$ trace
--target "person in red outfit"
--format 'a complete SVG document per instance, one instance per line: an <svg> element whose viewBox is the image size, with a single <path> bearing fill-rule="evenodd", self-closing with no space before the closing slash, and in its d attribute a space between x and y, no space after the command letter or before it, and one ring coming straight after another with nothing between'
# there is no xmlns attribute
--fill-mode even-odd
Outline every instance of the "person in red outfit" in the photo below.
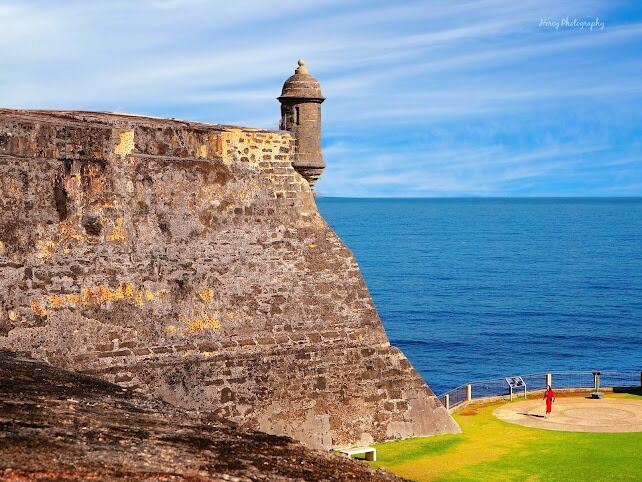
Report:
<svg viewBox="0 0 642 482"><path fill-rule="evenodd" d="M555 394L550 385L547 385L547 386L543 399L547 400L546 401L546 418L550 415L552 407L552 404L555 400Z"/></svg>

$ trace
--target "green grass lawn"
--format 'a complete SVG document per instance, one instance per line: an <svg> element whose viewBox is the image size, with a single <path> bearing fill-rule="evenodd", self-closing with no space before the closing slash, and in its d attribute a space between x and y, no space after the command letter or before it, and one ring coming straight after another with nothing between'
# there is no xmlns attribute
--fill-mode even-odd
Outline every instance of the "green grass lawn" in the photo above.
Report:
<svg viewBox="0 0 642 482"><path fill-rule="evenodd" d="M642 433L590 433L553 431L523 427L498 420L491 413L502 402L484 405L472 405L453 415L462 429L463 434L419 438L376 444L378 462L372 466L381 467L408 479L418 481L499 481L503 480L530 481L606 481L630 480L642 481ZM626 394L608 395L619 398L633 398L642 400L641 396Z"/></svg>

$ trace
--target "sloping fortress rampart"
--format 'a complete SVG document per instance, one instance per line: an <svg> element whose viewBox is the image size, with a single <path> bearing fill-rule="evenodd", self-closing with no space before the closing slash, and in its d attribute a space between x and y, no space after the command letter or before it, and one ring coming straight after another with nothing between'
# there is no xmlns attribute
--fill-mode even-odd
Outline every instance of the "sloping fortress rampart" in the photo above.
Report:
<svg viewBox="0 0 642 482"><path fill-rule="evenodd" d="M401 437L459 431L454 421L400 351L390 346L354 257L319 215L308 178L315 182L323 159L297 156L297 138L288 133L106 113L0 110L0 346L148 392L185 408L212 411L252 429L291 436L315 447L341 446ZM304 164L297 173L296 160Z"/></svg>

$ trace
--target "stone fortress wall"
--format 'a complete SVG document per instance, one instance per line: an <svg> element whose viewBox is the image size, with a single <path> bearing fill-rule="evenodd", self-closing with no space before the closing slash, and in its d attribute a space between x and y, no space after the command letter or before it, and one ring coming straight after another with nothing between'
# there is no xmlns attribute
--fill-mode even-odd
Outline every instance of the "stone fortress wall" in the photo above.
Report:
<svg viewBox="0 0 642 482"><path fill-rule="evenodd" d="M106 113L0 110L0 346L150 393L182 407L210 411L253 429L289 435L312 446L327 448L402 437L457 432L459 427L399 350L390 345L353 255L319 215L309 183L292 167L294 140L289 133Z"/></svg>

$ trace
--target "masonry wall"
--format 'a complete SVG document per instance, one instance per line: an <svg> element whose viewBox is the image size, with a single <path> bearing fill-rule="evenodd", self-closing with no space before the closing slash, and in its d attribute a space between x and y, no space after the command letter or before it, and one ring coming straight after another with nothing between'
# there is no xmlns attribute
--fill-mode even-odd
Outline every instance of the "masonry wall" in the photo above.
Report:
<svg viewBox="0 0 642 482"><path fill-rule="evenodd" d="M459 428L400 351L390 346L353 256L318 214L308 183L290 166L293 138L287 133L112 114L0 110L0 346L149 392L183 407L212 411L252 429L290 435L313 446L325 448L407 436L454 432Z"/></svg>

